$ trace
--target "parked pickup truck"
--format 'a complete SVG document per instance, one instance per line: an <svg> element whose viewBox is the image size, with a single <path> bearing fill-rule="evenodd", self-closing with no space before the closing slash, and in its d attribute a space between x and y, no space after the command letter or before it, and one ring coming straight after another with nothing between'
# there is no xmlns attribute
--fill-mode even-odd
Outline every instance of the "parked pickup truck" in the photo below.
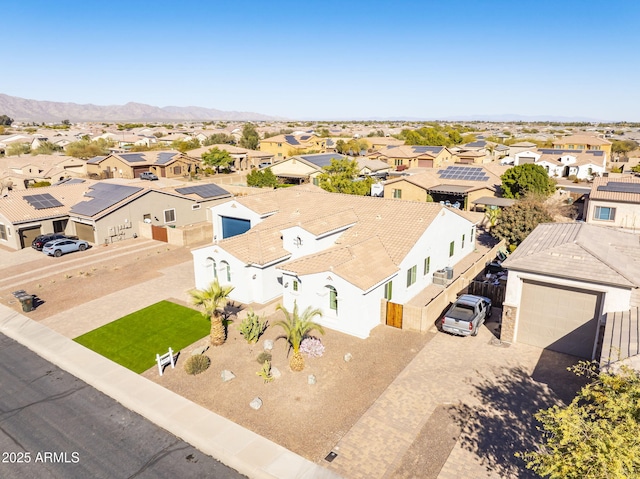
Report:
<svg viewBox="0 0 640 479"><path fill-rule="evenodd" d="M453 334L465 336L476 336L480 327L491 315L492 307L491 300L485 297L465 294L460 296L447 311L441 319L441 325L443 330Z"/></svg>

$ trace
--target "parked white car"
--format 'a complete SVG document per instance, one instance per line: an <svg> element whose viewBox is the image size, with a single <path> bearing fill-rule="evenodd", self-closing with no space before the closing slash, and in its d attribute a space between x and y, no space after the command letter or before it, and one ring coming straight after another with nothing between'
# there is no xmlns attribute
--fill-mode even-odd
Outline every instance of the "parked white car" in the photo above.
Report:
<svg viewBox="0 0 640 479"><path fill-rule="evenodd" d="M77 251L84 251L90 246L86 241L69 239L59 239L45 244L42 250L42 252L48 255L58 257L62 256L64 254Z"/></svg>

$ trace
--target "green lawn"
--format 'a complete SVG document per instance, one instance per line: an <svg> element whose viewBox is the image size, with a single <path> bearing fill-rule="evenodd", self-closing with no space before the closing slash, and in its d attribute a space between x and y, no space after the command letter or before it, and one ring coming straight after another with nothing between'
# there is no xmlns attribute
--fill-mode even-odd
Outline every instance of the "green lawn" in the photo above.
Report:
<svg viewBox="0 0 640 479"><path fill-rule="evenodd" d="M165 354L170 346L176 352L204 337L210 332L210 322L197 311L168 301L161 301L78 337L73 340L139 374L156 364L156 354Z"/></svg>

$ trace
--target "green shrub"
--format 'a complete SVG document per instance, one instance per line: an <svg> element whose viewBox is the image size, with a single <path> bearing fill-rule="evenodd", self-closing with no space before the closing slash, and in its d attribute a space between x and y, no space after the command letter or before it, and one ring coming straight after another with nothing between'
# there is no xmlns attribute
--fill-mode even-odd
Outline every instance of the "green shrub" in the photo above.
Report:
<svg viewBox="0 0 640 479"><path fill-rule="evenodd" d="M242 320L239 326L240 332L248 343L256 343L267 328L268 322L260 319L260 317L251 310L248 314L247 317Z"/></svg>
<svg viewBox="0 0 640 479"><path fill-rule="evenodd" d="M274 378L271 374L271 365L270 361L264 361L262 369L256 373L258 375L263 378L264 382L267 383L271 382L275 379Z"/></svg>
<svg viewBox="0 0 640 479"><path fill-rule="evenodd" d="M211 362L210 358L203 354L197 354L188 358L186 362L184 367L186 372L191 375L196 375L201 373L205 371L210 366Z"/></svg>
<svg viewBox="0 0 640 479"><path fill-rule="evenodd" d="M257 362L260 364L264 364L265 361L271 361L272 359L272 355L270 352L264 351L260 353L257 358Z"/></svg>

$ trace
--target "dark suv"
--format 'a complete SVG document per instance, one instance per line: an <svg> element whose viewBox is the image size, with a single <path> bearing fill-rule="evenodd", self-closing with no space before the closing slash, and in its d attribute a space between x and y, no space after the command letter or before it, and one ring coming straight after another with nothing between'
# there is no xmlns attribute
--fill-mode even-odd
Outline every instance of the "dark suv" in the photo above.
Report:
<svg viewBox="0 0 640 479"><path fill-rule="evenodd" d="M35 238L32 242L32 248L37 249L35 250L41 251L46 243L52 241L60 239L65 239L69 237L65 235L57 233L59 234L50 234L40 235Z"/></svg>

